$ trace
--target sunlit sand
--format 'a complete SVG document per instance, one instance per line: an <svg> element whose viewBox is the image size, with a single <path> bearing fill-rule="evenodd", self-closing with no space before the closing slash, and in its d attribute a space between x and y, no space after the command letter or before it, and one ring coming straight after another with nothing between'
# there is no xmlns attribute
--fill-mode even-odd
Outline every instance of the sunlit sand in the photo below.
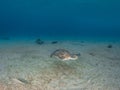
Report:
<svg viewBox="0 0 120 90"><path fill-rule="evenodd" d="M32 40L28 42L27 41L19 42L20 41L11 43L13 44L2 43L0 47L0 90L119 90L120 88L120 43L106 42L97 42L83 41L85 42L77 41L61 41L57 44L53 44L49 43L52 41L46 41L47 43L40 45L37 44ZM56 58L51 58L50 56L52 52L59 48L63 48L73 53L80 53L81 55L77 60L73 60L63 61ZM112 49L107 47L109 43L113 45Z"/></svg>

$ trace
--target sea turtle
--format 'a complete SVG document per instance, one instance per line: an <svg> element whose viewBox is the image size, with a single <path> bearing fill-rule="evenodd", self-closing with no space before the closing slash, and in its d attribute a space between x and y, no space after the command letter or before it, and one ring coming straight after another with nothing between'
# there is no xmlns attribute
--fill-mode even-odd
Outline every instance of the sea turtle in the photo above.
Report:
<svg viewBox="0 0 120 90"><path fill-rule="evenodd" d="M77 57L81 55L79 54L71 54L68 50L62 49L58 49L54 51L50 56L51 57L55 57L64 61L65 60L75 60L79 58Z"/></svg>

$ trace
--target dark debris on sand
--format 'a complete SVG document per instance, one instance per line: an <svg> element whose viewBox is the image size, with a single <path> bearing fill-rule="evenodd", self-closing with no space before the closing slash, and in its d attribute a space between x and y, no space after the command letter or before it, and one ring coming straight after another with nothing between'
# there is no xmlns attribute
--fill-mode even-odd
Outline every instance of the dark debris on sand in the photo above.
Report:
<svg viewBox="0 0 120 90"><path fill-rule="evenodd" d="M44 44L44 41L40 40L42 39L37 39L35 42L40 45Z"/></svg>
<svg viewBox="0 0 120 90"><path fill-rule="evenodd" d="M59 42L57 41L52 41L51 44L57 44Z"/></svg>
<svg viewBox="0 0 120 90"><path fill-rule="evenodd" d="M110 43L107 47L108 48L112 48L113 47Z"/></svg>

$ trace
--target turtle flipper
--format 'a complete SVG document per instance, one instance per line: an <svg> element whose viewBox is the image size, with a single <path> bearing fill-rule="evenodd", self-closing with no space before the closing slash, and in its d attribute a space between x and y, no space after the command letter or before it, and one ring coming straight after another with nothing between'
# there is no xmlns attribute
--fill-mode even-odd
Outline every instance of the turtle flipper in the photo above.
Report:
<svg viewBox="0 0 120 90"><path fill-rule="evenodd" d="M81 54L79 53L74 55L81 56Z"/></svg>
<svg viewBox="0 0 120 90"><path fill-rule="evenodd" d="M50 55L51 59L54 55L54 53L53 53Z"/></svg>

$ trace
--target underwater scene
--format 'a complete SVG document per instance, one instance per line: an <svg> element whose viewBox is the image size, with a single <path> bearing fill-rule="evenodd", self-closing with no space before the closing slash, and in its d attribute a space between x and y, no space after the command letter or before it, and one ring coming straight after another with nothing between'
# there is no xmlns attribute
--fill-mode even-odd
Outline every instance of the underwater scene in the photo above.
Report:
<svg viewBox="0 0 120 90"><path fill-rule="evenodd" d="M0 3L0 90L120 90L120 0L58 0L1 0Z"/></svg>

